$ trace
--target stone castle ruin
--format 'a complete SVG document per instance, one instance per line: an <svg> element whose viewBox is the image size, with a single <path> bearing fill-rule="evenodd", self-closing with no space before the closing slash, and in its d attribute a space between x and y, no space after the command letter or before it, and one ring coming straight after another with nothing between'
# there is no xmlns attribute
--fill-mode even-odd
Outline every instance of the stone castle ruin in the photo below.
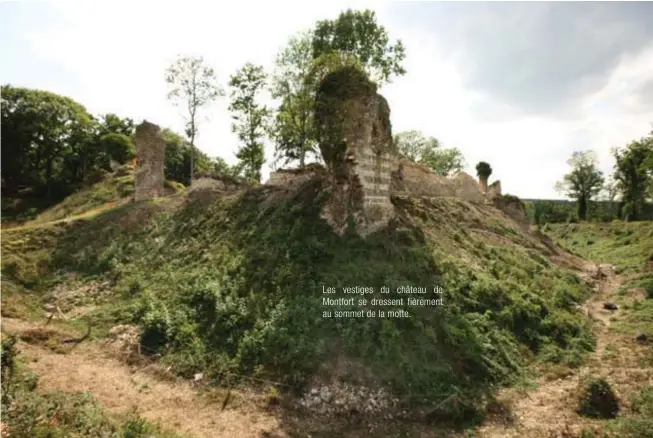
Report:
<svg viewBox="0 0 653 438"><path fill-rule="evenodd" d="M165 144L161 136L161 132L160 127L144 120L136 129L135 135L136 157L135 186L134 197L135 201L143 200L161 196L164 194L164 174Z"/></svg>
<svg viewBox="0 0 653 438"><path fill-rule="evenodd" d="M498 180L484 192L476 179L462 171L452 178L441 177L428 167L400 158L393 143L390 119L390 109L385 98L377 93L376 85L362 72L354 67L346 67L326 75L318 90L316 99L316 127L320 148L327 170L331 191L330 199L323 211L323 216L337 232L342 233L348 225L349 217L353 217L357 230L364 235L383 227L395 215L390 196L427 197L455 197L474 202L489 202L502 195ZM272 172L268 184L279 185L298 182L303 173L286 171Z"/></svg>
<svg viewBox="0 0 653 438"><path fill-rule="evenodd" d="M346 67L327 75L318 88L316 106L316 127L321 152L328 171L332 192L330 201L325 207L323 216L337 231L342 232L347 225L349 214L353 215L357 229L372 231L385 225L395 212L390 199L391 172L394 165L393 159L394 155L390 121L390 110L386 100L376 92L376 87L363 72L353 67Z"/></svg>
<svg viewBox="0 0 653 438"><path fill-rule="evenodd" d="M498 208L503 208L500 182L496 181L484 190L476 179L463 171L450 178L440 176L428 167L401 158L393 144L389 105L384 97L377 93L377 88L365 73L354 67L344 67L327 75L320 84L316 97L315 126L322 156L326 165L326 172L317 170L322 166L273 171L267 184L279 186L297 185L321 173L326 175L331 193L321 215L338 233L343 233L352 219L358 232L364 236L383 227L396 215L391 196L422 197L454 197L473 202L493 202ZM164 169L165 145L158 125L144 121L136 128L135 139L136 148L135 201L161 196L164 192ZM509 202L511 216L524 217L522 203ZM192 186L214 185L213 181L201 179Z"/></svg>

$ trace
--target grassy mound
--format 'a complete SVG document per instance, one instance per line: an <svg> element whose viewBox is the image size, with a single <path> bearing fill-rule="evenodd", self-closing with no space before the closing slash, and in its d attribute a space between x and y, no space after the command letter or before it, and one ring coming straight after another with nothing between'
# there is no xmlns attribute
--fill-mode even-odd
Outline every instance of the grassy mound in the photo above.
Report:
<svg viewBox="0 0 653 438"><path fill-rule="evenodd" d="M639 222L588 223L578 224L547 224L547 232L557 244L569 249L584 258L601 263L608 263L616 265L620 272L632 272L644 270L648 262L653 263L653 221L643 221Z"/></svg>
<svg viewBox="0 0 653 438"><path fill-rule="evenodd" d="M575 276L548 261L551 249L496 209L453 199L427 200L395 199L399 217L387 228L364 239L350 232L339 238L319 216L324 200L323 182L314 179L289 195L284 188L256 187L225 197L187 195L183 205L170 205L167 200L127 204L78 222L30 230L7 230L2 235L3 279L37 296L75 274L76 281L110 280L114 286L102 305L89 316L94 324L136 323L143 327L143 352L162 353L165 360L184 376L203 371L206 380L232 383L236 376L249 376L280 381L300 391L312 378L331 379L344 361L348 367L338 377L348 381L390 388L403 405L428 405L430 413L460 418L474 412L488 393L517 376L522 364L535 358L577 365L595 343L588 326L575 306L586 298L590 290ZM444 305L433 307L404 306L410 318L323 318L323 287L379 287L442 285Z"/></svg>
<svg viewBox="0 0 653 438"><path fill-rule="evenodd" d="M103 210L112 208L131 199L134 192L134 178L132 169L127 169L114 174L106 173L97 177L97 182L70 195L55 205L45 210L27 224L32 225L41 224L84 214L93 214ZM165 181L165 190L167 194L174 194L183 190L183 185L174 181Z"/></svg>

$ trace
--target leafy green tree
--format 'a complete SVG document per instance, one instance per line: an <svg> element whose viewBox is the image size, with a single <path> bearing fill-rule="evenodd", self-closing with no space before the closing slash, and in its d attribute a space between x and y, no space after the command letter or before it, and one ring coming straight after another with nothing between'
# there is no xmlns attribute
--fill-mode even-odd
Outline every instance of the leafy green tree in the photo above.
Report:
<svg viewBox="0 0 653 438"><path fill-rule="evenodd" d="M276 144L275 149L275 162L285 158L284 165L293 160L299 160L300 167L304 168L307 155L316 153L317 147L313 124L314 107L315 103L314 88L310 77L313 65L312 44L312 32L304 32L292 37L285 48L277 55L275 72L272 78L271 94L273 98L280 99L281 103L275 115L274 123L270 124L270 134Z"/></svg>
<svg viewBox="0 0 653 438"><path fill-rule="evenodd" d="M602 189L602 196L605 206L603 209L604 216L606 220L612 220L618 216L618 212L616 208L615 209L617 195L619 194L619 187L616 180L614 179L614 175L610 175L606 180Z"/></svg>
<svg viewBox="0 0 653 438"><path fill-rule="evenodd" d="M577 201L578 205L578 216L580 220L587 220L588 203L601 191L604 181L603 173L597 169L597 159L594 151L575 151L566 163L573 168L570 173L564 175L563 180L556 183L555 187L556 191L565 193L568 197Z"/></svg>
<svg viewBox="0 0 653 438"><path fill-rule="evenodd" d="M181 135L165 127L161 134L165 144L165 152L164 171L166 179L173 180L187 185L190 184L190 169L191 153L192 149L188 140ZM194 166L197 174L205 174L212 173L214 168L214 160L199 150L195 150L193 154L194 158Z"/></svg>
<svg viewBox="0 0 653 438"><path fill-rule="evenodd" d="M433 137L425 137L419 130L411 130L398 133L394 138L394 143L400 155L414 162L427 165L437 173L443 176L450 176L455 173L461 171L465 165L465 161L461 151L457 148L442 148L438 140Z"/></svg>
<svg viewBox="0 0 653 438"><path fill-rule="evenodd" d="M356 11L350 9L340 14L336 20L324 20L317 22L314 31L312 44L314 60L326 54L333 52L340 52L352 55L359 59L364 69L373 80L380 84L390 82L391 75L401 76L407 73L401 64L405 58L405 49L400 39L395 44L390 44L389 37L386 29L377 23L375 12L370 10Z"/></svg>
<svg viewBox="0 0 653 438"><path fill-rule="evenodd" d="M271 83L271 93L274 98L279 100L280 104L274 115L274 119L270 126L270 135L275 143L275 163L284 160L283 165L295 160L299 160L299 166L304 167L308 156L313 155L319 159L314 119L316 96L316 90L324 77L335 70L347 66L354 66L362 69L360 61L353 55L338 51L333 51L314 58L312 43L314 35L312 31L305 31L291 37L288 43L277 56L275 70Z"/></svg>
<svg viewBox="0 0 653 438"><path fill-rule="evenodd" d="M647 198L652 195L650 191L653 184L653 132L651 135L630 143L623 149L616 149L612 151L616 162L615 165L614 177L616 185L622 196L623 212L632 219L636 219L640 216Z"/></svg>
<svg viewBox="0 0 653 438"><path fill-rule="evenodd" d="M3 191L16 191L22 188L42 190L48 195L60 196L70 189L66 188L82 181L96 152L90 145L95 126L95 122L84 106L69 98L45 91L14 87L7 85L1 88L1 113L2 169Z"/></svg>
<svg viewBox="0 0 653 438"><path fill-rule="evenodd" d="M411 130L397 133L394 138L394 143L399 154L403 157L414 162L418 162L429 147L438 145L436 138L429 139L425 138L421 132L417 130ZM430 139L433 144L429 144Z"/></svg>
<svg viewBox="0 0 653 438"><path fill-rule="evenodd" d="M492 169L490 165L486 162L480 161L476 166L477 175L479 178L480 184L483 190L483 191L487 191L489 177L492 173Z"/></svg>
<svg viewBox="0 0 653 438"><path fill-rule="evenodd" d="M247 63L232 76L229 81L231 102L229 109L233 114L234 121L232 128L237 135L241 145L236 155L241 162L245 177L250 180L260 182L261 176L261 168L265 161L263 139L268 129L270 110L265 106L257 102L257 95L266 87L266 76L263 67Z"/></svg>
<svg viewBox="0 0 653 438"><path fill-rule="evenodd" d="M170 88L168 98L176 105L184 104L186 108L186 135L190 142L190 181L193 181L195 139L198 134L198 111L224 95L224 91L217 82L217 78L214 69L206 65L202 57L186 57L178 58L166 71L165 78Z"/></svg>
<svg viewBox="0 0 653 438"><path fill-rule="evenodd" d="M133 136L135 129L134 121L130 118L122 118L112 113L101 115L97 125L97 133L98 137L111 133L123 135L129 137Z"/></svg>
<svg viewBox="0 0 653 438"><path fill-rule="evenodd" d="M465 166L465 160L460 149L454 147L452 148L438 148L429 150L423 158L423 162L430 167L437 173L447 177L463 170Z"/></svg>
<svg viewBox="0 0 653 438"><path fill-rule="evenodd" d="M211 170L212 174L219 177L224 176L234 176L238 175L239 171L239 166L232 166L227 163L223 158L219 157L212 158L212 168Z"/></svg>
<svg viewBox="0 0 653 438"><path fill-rule="evenodd" d="M102 135L99 140L99 145L102 151L106 154L107 158L113 159L121 164L124 164L131 160L135 157L135 147L131 138L124 134L123 134L113 132Z"/></svg>

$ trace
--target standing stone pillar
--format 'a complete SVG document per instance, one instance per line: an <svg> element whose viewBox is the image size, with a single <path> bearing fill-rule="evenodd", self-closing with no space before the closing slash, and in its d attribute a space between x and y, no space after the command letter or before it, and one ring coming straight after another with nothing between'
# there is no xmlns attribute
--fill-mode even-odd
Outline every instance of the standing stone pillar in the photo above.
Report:
<svg viewBox="0 0 653 438"><path fill-rule="evenodd" d="M362 236L385 226L394 215L394 208L390 199L391 174L394 163L389 107L386 100L376 92L376 87L363 72L353 67L345 67L326 76L318 88L316 115L316 126L321 152L330 175L331 198L323 211L323 216L339 234L346 229L349 215L353 216L357 230Z"/></svg>
<svg viewBox="0 0 653 438"><path fill-rule="evenodd" d="M164 191L164 172L165 144L161 136L161 130L157 125L144 121L136 127L135 137L136 155L135 186L135 200L137 201L154 198L163 195Z"/></svg>
<svg viewBox="0 0 653 438"><path fill-rule="evenodd" d="M488 189L488 181L487 177L483 177L479 176L479 184L481 191L484 195L487 193Z"/></svg>

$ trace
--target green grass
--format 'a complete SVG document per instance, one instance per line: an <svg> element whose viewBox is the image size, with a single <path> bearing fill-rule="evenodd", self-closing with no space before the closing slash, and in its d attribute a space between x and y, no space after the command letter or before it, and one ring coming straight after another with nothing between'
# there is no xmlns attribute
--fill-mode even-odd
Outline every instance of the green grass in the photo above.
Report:
<svg viewBox="0 0 653 438"><path fill-rule="evenodd" d="M653 258L653 221L646 221L625 223L616 221L608 224L585 223L564 225L549 224L547 232L556 242L566 247L573 252L591 260L615 265L620 273L627 275L618 292L617 301L624 312L622 316L613 322L610 329L627 335L632 338L639 333L653 333L653 274L650 269ZM631 401L631 409L615 420L606 423L604 432L606 437L642 438L653 438L653 386L643 386ZM638 365L645 369L653 366L653 355L648 354L640 358ZM606 353L609 357L615 353L607 348Z"/></svg>
<svg viewBox="0 0 653 438"><path fill-rule="evenodd" d="M134 178L133 173L107 174L99 181L72 194L53 206L39 213L36 217L25 225L35 225L64 219L73 216L77 216L113 207L131 198L134 192ZM183 185L174 181L165 181L165 189L168 194L179 192L183 190Z"/></svg>
<svg viewBox="0 0 653 438"><path fill-rule="evenodd" d="M653 221L629 222L615 222L607 224L587 223L563 225L550 225L548 233L556 242L587 259L615 265L618 271L628 275L628 279L620 286L618 302L628 307L628 312L611 326L616 331L633 335L641 332L653 334L653 273L649 267L653 261ZM633 302L631 298L636 287L642 289L644 297Z"/></svg>
<svg viewBox="0 0 653 438"><path fill-rule="evenodd" d="M55 205L62 200L51 200L46 198L33 195L22 195L4 196L3 194L1 205L2 226L4 227L16 225L36 218L38 214Z"/></svg>
<svg viewBox="0 0 653 438"><path fill-rule="evenodd" d="M617 419L602 421L602 434L597 436L604 438L653 438L653 386L646 385L633 395L629 401L630 408L626 411L621 413Z"/></svg>
<svg viewBox="0 0 653 438"><path fill-rule="evenodd" d="M648 261L653 261L653 221L629 222L628 223L616 221L611 223L550 224L548 226L547 233L558 244L587 259L602 263L616 264L620 272L637 272L643 270Z"/></svg>
<svg viewBox="0 0 653 438"><path fill-rule="evenodd" d="M330 376L338 358L346 358L351 365L346 378L352 382L389 387L405 406L439 406L434 414L459 420L472 417L497 386L521 379L523 366L535 359L578 366L595 344L588 323L573 307L587 297L590 289L576 277L547 261L548 248L489 206L476 206L456 199L396 201L399 218L388 227L364 239L350 231L338 237L319 216L325 194L321 181L311 181L290 198L280 190L261 186L224 198L189 197L180 207L172 207L167 201L130 203L79 221L46 227L2 232L3 278L37 297L75 272L79 281L109 280L113 291L88 318L105 329L116 323L135 323L143 327L143 351L160 352L181 376L203 371L207 381L234 384L234 374L280 381L298 390L315 376ZM411 318L322 319L322 287L361 286L379 288L383 286L443 286L445 305L437 307L405 307Z"/></svg>

